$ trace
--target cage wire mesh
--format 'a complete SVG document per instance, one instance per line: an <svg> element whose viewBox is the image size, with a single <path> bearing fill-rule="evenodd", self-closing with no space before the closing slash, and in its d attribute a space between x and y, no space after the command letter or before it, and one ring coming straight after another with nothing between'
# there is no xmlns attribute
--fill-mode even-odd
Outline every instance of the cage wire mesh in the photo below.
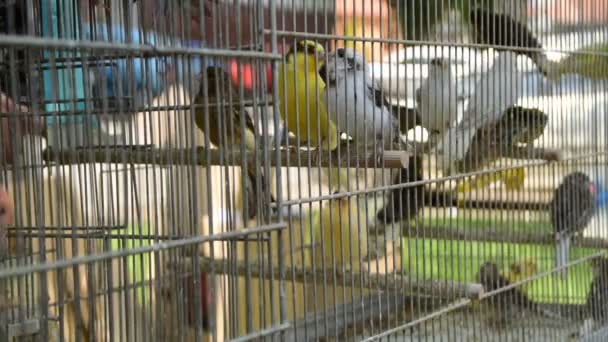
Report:
<svg viewBox="0 0 608 342"><path fill-rule="evenodd" d="M308 0L42 0L0 1L0 156L3 186L0 196L0 340L22 341L359 340L605 340L608 313L607 213L606 108L608 2L600 0Z"/></svg>

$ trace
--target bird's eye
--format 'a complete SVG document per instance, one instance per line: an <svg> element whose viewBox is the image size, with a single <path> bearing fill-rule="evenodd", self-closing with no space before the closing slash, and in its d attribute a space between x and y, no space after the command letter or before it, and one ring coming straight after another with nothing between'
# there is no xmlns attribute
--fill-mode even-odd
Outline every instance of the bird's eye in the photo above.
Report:
<svg viewBox="0 0 608 342"><path fill-rule="evenodd" d="M349 68L351 68L351 69L355 67L355 62L354 58L350 57L345 59L347 60L347 63Z"/></svg>
<svg viewBox="0 0 608 342"><path fill-rule="evenodd" d="M337 56L340 58L344 58L345 56L345 49L341 48L337 49Z"/></svg>
<svg viewBox="0 0 608 342"><path fill-rule="evenodd" d="M5 215L7 210L6 209L5 207L0 207L0 216L4 216Z"/></svg>

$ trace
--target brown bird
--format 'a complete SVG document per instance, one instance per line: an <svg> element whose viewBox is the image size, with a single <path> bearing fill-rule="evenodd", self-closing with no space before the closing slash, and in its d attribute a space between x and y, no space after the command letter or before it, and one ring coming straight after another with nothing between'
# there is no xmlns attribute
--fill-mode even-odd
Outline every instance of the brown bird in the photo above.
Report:
<svg viewBox="0 0 608 342"><path fill-rule="evenodd" d="M211 66L206 68L205 74L208 84L206 94L202 85L194 101L197 106L195 113L195 122L198 128L209 138L210 142L225 152L235 149L240 149L242 141L249 155L256 150L256 144L257 132L253 121L244 108L242 104L236 103L239 97L239 92L232 84L230 74L220 67ZM256 215L258 204L262 202L260 196L264 196L264 191L269 191L270 187L266 181L265 176L261 169L259 175L260 183L254 166L247 164L247 176L243 196L247 202L248 214L246 214L247 219L253 219ZM207 111L202 107L206 96L210 105ZM205 118L208 114L209 128L205 127ZM270 202L275 200L270 194Z"/></svg>
<svg viewBox="0 0 608 342"><path fill-rule="evenodd" d="M502 328L509 324L525 310L537 313L553 319L561 319L560 316L547 310L543 309L537 304L529 299L527 295L517 288L511 288L487 298L488 307L493 313L487 317L492 325ZM491 262L485 262L480 268L478 272L478 282L484 286L485 292L490 292L502 289L513 284L501 273L497 265Z"/></svg>

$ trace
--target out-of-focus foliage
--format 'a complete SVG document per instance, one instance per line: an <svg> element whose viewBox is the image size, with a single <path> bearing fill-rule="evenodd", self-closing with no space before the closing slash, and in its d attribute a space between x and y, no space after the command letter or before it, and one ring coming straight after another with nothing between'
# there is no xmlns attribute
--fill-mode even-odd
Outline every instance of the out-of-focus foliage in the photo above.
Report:
<svg viewBox="0 0 608 342"><path fill-rule="evenodd" d="M561 73L566 74L571 73L595 80L604 80L608 79L608 58L605 53L608 53L608 43L597 43L583 47L576 51L580 53L570 54L559 62L559 66Z"/></svg>

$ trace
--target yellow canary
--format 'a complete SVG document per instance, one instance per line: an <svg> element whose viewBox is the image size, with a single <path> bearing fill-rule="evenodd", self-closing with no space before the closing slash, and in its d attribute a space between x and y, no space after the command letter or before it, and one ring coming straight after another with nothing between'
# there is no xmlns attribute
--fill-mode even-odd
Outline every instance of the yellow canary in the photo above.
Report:
<svg viewBox="0 0 608 342"><path fill-rule="evenodd" d="M346 274L351 273L355 275L363 272L363 259L368 255L368 235L367 214L363 205L357 205L358 201L354 198L344 197L328 202L324 202L321 208L320 225L315 228L314 261L317 269L333 270L337 274ZM340 304L352 302L352 298L360 297L368 292L358 280L352 281L345 279L335 278L331 276L324 281L324 286L317 285L314 299L318 311L330 310Z"/></svg>
<svg viewBox="0 0 608 342"><path fill-rule="evenodd" d="M347 197L344 197L330 201L329 206L324 205L321 210L321 220L322 224L317 229L315 241L316 246L317 266L334 267L338 270L349 270L355 272L360 272L359 267L362 259L367 255L368 249L368 244L367 213L363 205L357 205L358 200Z"/></svg>
<svg viewBox="0 0 608 342"><path fill-rule="evenodd" d="M509 280L510 283L514 283L533 277L538 271L538 266L533 258L525 258L520 260L513 262L510 266L508 271L504 273L505 277ZM521 286L522 290L527 290L533 282L527 282Z"/></svg>
<svg viewBox="0 0 608 342"><path fill-rule="evenodd" d="M228 151L233 145L235 149L239 149L243 139L246 150L250 152L256 150L256 131L253 120L246 112L241 104L237 103L239 91L233 86L228 73L220 67L207 67L204 73L207 79L207 91L201 86L199 91L194 101L198 106L195 111L195 124L203 133L209 137L209 141L224 151ZM247 170L247 176L245 189L241 195L247 200L248 210L247 219L254 219L259 199L256 195L258 187L262 191L268 187L264 175L260 172L260 182L258 186L258 179L254 168L250 166ZM210 105L207 112L202 105L206 96ZM208 115L209 129L205 129L205 115ZM242 129L243 120L246 129Z"/></svg>
<svg viewBox="0 0 608 342"><path fill-rule="evenodd" d="M301 143L309 142L316 147L320 147L331 151L337 148L339 137L336 126L329 118L326 108L325 95L325 84L318 72L325 53L323 46L313 41L304 40L299 42L289 50L285 57L285 63L279 67L279 91L280 110L282 117L286 122L287 128L299 138Z"/></svg>

